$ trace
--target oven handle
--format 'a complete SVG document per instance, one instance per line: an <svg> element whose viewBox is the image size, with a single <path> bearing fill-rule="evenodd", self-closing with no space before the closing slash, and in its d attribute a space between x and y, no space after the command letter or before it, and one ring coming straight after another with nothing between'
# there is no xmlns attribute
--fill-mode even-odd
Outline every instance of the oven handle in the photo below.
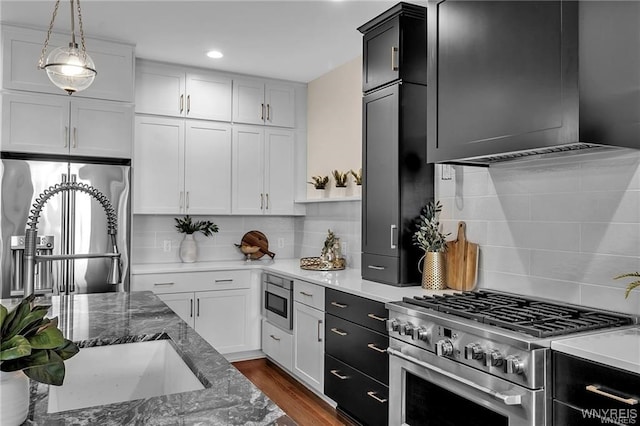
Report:
<svg viewBox="0 0 640 426"><path fill-rule="evenodd" d="M448 372L439 368L406 355L399 351L390 347L386 351L391 355L396 356L407 361L435 372L480 391L502 401L506 405L521 405L521 395L509 395L503 394L477 384L471 381Z"/></svg>

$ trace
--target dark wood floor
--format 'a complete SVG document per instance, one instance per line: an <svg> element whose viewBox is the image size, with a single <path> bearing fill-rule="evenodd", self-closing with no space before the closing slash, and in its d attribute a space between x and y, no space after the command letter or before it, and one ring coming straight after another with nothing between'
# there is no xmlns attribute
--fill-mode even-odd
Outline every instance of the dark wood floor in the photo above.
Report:
<svg viewBox="0 0 640 426"><path fill-rule="evenodd" d="M338 413L329 405L271 362L265 359L252 360L236 362L232 364L241 372L275 403L285 411L288 416L301 426L340 426L344 425L353 426L354 424Z"/></svg>

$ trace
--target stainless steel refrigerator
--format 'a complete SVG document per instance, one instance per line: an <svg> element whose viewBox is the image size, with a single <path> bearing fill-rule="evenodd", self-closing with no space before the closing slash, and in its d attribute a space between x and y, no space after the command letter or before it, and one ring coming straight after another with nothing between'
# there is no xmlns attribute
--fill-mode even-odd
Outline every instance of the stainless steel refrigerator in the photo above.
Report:
<svg viewBox="0 0 640 426"><path fill-rule="evenodd" d="M2 298L22 296L22 256L24 252L24 237L30 210L37 196L51 186L66 180L80 182L93 186L107 196L116 211L118 219L117 245L121 255L122 283L118 285L107 284L110 260L102 258L65 260L39 262L36 267L35 294L96 293L129 290L130 211L130 160L83 158L79 160L70 160L66 157L28 156L2 152L0 168L0 285ZM46 202L38 224L37 252L41 254L72 254L103 253L111 251L110 241L107 231L107 217L101 204L87 194L73 191L57 194Z"/></svg>

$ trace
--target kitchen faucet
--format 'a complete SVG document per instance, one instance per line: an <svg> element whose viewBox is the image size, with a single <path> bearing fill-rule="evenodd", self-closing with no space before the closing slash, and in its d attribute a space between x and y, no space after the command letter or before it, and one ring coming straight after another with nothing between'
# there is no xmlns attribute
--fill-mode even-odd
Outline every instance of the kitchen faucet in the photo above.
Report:
<svg viewBox="0 0 640 426"><path fill-rule="evenodd" d="M24 296L28 296L34 293L35 271L36 262L40 261L78 259L99 258L112 258L107 279L108 284L116 285L120 283L122 274L120 260L121 255L118 251L116 239L117 231L117 216L109 199L101 192L93 186L73 181L66 181L51 186L36 197L28 218L25 236L25 243L23 263L24 275ZM51 197L59 193L77 191L86 193L101 203L107 217L107 232L110 237L113 253L108 253L69 254L51 255L36 255L37 229L38 223L43 207ZM70 286L66 286L66 293Z"/></svg>

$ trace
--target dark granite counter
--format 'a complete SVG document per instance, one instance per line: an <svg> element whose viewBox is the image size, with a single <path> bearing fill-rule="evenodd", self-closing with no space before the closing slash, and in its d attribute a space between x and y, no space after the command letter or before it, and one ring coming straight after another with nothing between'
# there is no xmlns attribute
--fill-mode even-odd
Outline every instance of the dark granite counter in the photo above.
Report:
<svg viewBox="0 0 640 426"><path fill-rule="evenodd" d="M142 425L294 425L293 421L210 345L151 292L132 292L54 297L48 300L52 305L49 316L59 316L59 326L66 337L84 347L169 338L183 358L204 385L206 389L62 412L53 414L47 413L49 385L31 382L31 405L26 425L86 425L90 424L113 425L137 424Z"/></svg>

